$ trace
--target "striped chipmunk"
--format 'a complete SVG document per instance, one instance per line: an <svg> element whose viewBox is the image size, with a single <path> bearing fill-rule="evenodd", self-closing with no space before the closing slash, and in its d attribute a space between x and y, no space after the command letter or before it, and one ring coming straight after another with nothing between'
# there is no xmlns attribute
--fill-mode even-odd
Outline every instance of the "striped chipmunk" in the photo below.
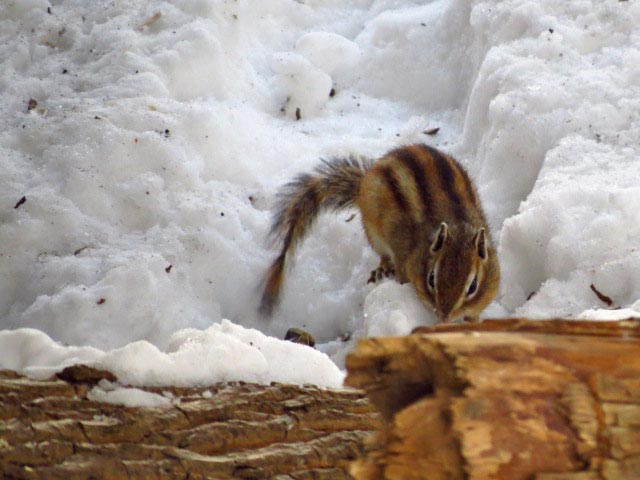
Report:
<svg viewBox="0 0 640 480"><path fill-rule="evenodd" d="M367 240L380 258L380 265L372 272L367 282L374 282L392 274L399 283L409 282L425 305L434 311L440 322L449 322L462 317L469 321L478 321L478 316L495 297L499 284L499 263L477 192L468 174L458 162L450 156L430 146L418 144L401 147L391 151L374 162L347 158L339 158L323 162L310 174L301 174L282 189L271 232L282 244L279 255L267 271L260 307L261 314L269 316L277 304L284 279L285 263L309 231L318 215L323 210L338 211L352 207L359 208Z"/></svg>

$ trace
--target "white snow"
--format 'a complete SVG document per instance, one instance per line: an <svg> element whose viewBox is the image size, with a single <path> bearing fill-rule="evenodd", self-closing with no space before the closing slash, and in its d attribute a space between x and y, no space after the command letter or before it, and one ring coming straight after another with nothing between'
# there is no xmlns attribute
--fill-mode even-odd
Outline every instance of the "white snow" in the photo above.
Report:
<svg viewBox="0 0 640 480"><path fill-rule="evenodd" d="M390 280L384 282L366 297L363 310L365 319L363 331L364 335L368 337L400 335L408 335L415 327L426 324L437 324L437 319L434 313L426 309L411 286L407 284L402 285Z"/></svg>
<svg viewBox="0 0 640 480"><path fill-rule="evenodd" d="M47 378L66 366L82 363L114 373L121 384L140 386L204 386L223 381L240 380L259 383L274 381L299 384L310 383L327 387L336 387L341 385L343 374L335 364L323 353L309 347L268 337L256 330L244 328L227 320L203 330L190 328L177 331L170 337L167 348L163 351L146 340L133 341L119 348L105 351L92 347L62 347L41 331L33 329L0 330L0 350L3 354L2 367L22 372L36 378Z"/></svg>
<svg viewBox="0 0 640 480"><path fill-rule="evenodd" d="M590 309L583 312L576 318L584 320L607 321L626 320L632 318L636 319L640 317L640 305L635 305L630 308L625 308L613 310L594 309Z"/></svg>
<svg viewBox="0 0 640 480"><path fill-rule="evenodd" d="M123 387L103 380L86 395L89 400L103 402L131 407L142 407L153 408L166 407L172 405L172 400L164 396L152 392L148 392L140 389Z"/></svg>
<svg viewBox="0 0 640 480"><path fill-rule="evenodd" d="M338 34L329 32L310 32L297 39L294 45L294 51L304 56L317 67L333 77L356 67L362 52L356 43Z"/></svg>
<svg viewBox="0 0 640 480"><path fill-rule="evenodd" d="M387 280L374 287L365 283L377 260L367 244L358 221L347 214L322 216L288 272L282 305L270 322L256 315L261 275L276 253L266 238L277 188L321 159L339 155L375 156L398 145L422 140L451 152L466 165L477 182L498 246L502 269L501 293L485 315L566 316L605 319L610 312L586 313L606 307L589 288L591 284L613 300L613 306L636 310L640 296L640 186L640 4L613 0L353 0L253 0L215 2L207 0L85 2L81 0L11 0L0 3L0 325L0 366L42 377L78 361L111 369L127 385L203 385L225 380L308 382L335 387L343 377L337 366L359 338L370 335L404 335L417 325L434 322L409 288ZM326 354L279 340L290 326L309 330ZM421 133L430 127L441 127L436 137ZM27 112L29 99L38 105Z"/></svg>

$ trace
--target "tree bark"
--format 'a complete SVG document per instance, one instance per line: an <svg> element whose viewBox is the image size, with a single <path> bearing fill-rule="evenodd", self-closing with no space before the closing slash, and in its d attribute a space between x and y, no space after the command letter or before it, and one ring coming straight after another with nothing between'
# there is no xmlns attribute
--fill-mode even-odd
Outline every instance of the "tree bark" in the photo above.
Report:
<svg viewBox="0 0 640 480"><path fill-rule="evenodd" d="M221 384L203 388L148 388L144 390L174 396L173 405L161 408L132 408L87 400L87 394L101 378L116 380L110 373L79 366L67 370L56 379L36 382L8 371L0 372L0 479L84 480L89 479L252 479L273 478L282 480L303 479L346 479L349 462L361 454L364 438L381 425L380 419L362 393L351 389L329 390L314 387L277 384L266 386L241 383Z"/></svg>
<svg viewBox="0 0 640 480"><path fill-rule="evenodd" d="M553 480L640 479L640 321L602 322L562 321L528 321L516 319L468 325L450 325L419 329L409 337L364 339L347 359L347 385L365 390L385 419L385 425L368 446L366 455L352 466L352 475L359 480L386 479Z"/></svg>

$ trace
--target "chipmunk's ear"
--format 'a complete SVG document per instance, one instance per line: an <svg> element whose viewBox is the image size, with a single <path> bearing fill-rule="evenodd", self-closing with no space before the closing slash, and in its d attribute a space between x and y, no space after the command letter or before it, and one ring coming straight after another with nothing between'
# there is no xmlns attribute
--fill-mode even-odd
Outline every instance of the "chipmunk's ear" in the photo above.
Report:
<svg viewBox="0 0 640 480"><path fill-rule="evenodd" d="M435 253L441 249L447 237L448 233L448 228L446 223L442 222L436 237L431 246L431 251Z"/></svg>
<svg viewBox="0 0 640 480"><path fill-rule="evenodd" d="M488 254L487 250L486 241L485 228L480 228L474 237L474 245L478 255L483 261L487 259Z"/></svg>

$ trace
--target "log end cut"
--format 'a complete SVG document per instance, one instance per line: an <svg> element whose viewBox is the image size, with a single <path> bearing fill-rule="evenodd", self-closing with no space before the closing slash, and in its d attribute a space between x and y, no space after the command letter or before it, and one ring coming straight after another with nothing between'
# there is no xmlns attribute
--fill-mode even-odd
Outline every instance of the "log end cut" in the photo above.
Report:
<svg viewBox="0 0 640 480"><path fill-rule="evenodd" d="M353 465L351 472L356 479L504 480L556 479L571 480L640 478L640 366L640 323L636 320L615 322L528 321L515 319L470 325L444 326L420 329L409 337L364 339L347 359L347 385L365 390L385 419L385 426L368 445L365 456Z"/></svg>

